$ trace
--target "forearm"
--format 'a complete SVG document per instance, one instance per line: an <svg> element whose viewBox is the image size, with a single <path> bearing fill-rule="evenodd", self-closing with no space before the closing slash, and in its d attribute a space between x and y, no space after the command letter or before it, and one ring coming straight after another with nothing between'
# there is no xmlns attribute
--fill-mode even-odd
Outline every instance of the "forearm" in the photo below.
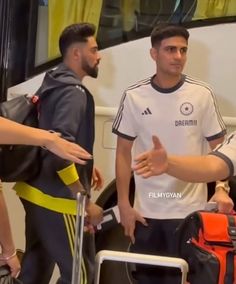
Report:
<svg viewBox="0 0 236 284"><path fill-rule="evenodd" d="M224 183L219 180L220 181L216 181L216 186L215 191L223 191L223 193L226 193L228 188L228 192L229 194L229 190L228 181L225 181ZM213 141L209 141L209 144L212 151L220 144L224 142L224 138L226 137L224 137L224 136L217 139L211 140Z"/></svg>
<svg viewBox="0 0 236 284"><path fill-rule="evenodd" d="M22 125L6 119L2 118L0 118L0 144L21 144L30 145L41 146L45 146L49 143L55 139L54 135L45 130L39 129L34 128Z"/></svg>
<svg viewBox="0 0 236 284"><path fill-rule="evenodd" d="M131 155L118 155L116 159L116 183L117 187L118 203L119 206L124 205L130 205L129 198L129 187L131 176Z"/></svg>
<svg viewBox="0 0 236 284"><path fill-rule="evenodd" d="M212 155L205 156L186 157L174 156L168 156L168 167L166 173L170 175L178 178L185 181L192 182L208 182L225 179L229 177L229 169L226 163L221 159L216 156Z"/></svg>
<svg viewBox="0 0 236 284"><path fill-rule="evenodd" d="M0 191L0 241L2 252L5 256L11 255L14 253L15 249L11 232L10 224L8 214L7 209L2 191Z"/></svg>

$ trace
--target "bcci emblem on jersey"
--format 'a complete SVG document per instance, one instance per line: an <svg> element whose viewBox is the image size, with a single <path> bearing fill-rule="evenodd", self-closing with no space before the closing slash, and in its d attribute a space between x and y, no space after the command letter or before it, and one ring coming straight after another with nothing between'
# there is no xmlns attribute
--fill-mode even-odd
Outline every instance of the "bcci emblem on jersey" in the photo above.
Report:
<svg viewBox="0 0 236 284"><path fill-rule="evenodd" d="M186 102L182 104L180 108L181 115L182 114L186 116L189 115L193 113L193 105L191 103L187 102Z"/></svg>

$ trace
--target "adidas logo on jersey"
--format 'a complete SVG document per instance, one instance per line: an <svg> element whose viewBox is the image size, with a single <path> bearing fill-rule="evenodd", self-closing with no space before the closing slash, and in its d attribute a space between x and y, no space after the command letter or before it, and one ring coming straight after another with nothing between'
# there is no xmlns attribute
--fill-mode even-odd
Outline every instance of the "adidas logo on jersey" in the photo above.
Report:
<svg viewBox="0 0 236 284"><path fill-rule="evenodd" d="M151 110L147 107L144 111L143 113L142 111L142 115L149 115L150 114L151 115L152 114Z"/></svg>

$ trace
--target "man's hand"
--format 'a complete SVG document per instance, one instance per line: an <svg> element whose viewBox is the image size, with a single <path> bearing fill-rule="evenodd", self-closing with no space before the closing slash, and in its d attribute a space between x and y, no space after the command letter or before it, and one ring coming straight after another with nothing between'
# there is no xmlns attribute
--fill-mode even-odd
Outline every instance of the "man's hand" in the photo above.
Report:
<svg viewBox="0 0 236 284"><path fill-rule="evenodd" d="M136 242L135 241L134 233L136 221L140 222L144 225L147 226L147 223L145 219L134 209L129 205L124 206L120 205L119 206L119 207L121 223L124 228L124 235L130 237L132 243Z"/></svg>
<svg viewBox="0 0 236 284"><path fill-rule="evenodd" d="M11 273L11 276L15 278L19 275L21 266L18 258L16 254L13 255L9 257L6 255L5 254L3 255L0 254L0 266L4 265L8 265L10 269Z"/></svg>
<svg viewBox="0 0 236 284"><path fill-rule="evenodd" d="M91 187L96 191L97 191L101 190L104 185L104 179L100 171L95 167L93 168L92 181Z"/></svg>
<svg viewBox="0 0 236 284"><path fill-rule="evenodd" d="M168 167L168 159L166 151L159 140L157 136L153 136L152 138L153 142L153 149L152 149L141 154L135 158L135 165L133 168L136 174L140 175L145 178L152 177L150 176L158 175L162 174L166 172Z"/></svg>
<svg viewBox="0 0 236 284"><path fill-rule="evenodd" d="M222 213L228 214L232 212L234 205L233 201L225 191L223 188L218 188L212 197L209 201L210 202L215 202L217 203L217 207L219 212Z"/></svg>
<svg viewBox="0 0 236 284"><path fill-rule="evenodd" d="M89 200L88 201L86 205L86 210L87 214L86 221L90 224L94 226L97 226L103 219L103 209L99 206Z"/></svg>

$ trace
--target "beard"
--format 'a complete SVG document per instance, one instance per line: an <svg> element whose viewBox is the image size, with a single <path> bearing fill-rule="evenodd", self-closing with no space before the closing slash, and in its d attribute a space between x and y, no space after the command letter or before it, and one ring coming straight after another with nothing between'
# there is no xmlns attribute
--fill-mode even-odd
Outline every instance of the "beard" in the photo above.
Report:
<svg viewBox="0 0 236 284"><path fill-rule="evenodd" d="M87 75L92 77L93 78L97 78L98 74L98 63L93 67L89 66L88 62L87 61L83 59L82 62L82 68L84 72L86 72Z"/></svg>

